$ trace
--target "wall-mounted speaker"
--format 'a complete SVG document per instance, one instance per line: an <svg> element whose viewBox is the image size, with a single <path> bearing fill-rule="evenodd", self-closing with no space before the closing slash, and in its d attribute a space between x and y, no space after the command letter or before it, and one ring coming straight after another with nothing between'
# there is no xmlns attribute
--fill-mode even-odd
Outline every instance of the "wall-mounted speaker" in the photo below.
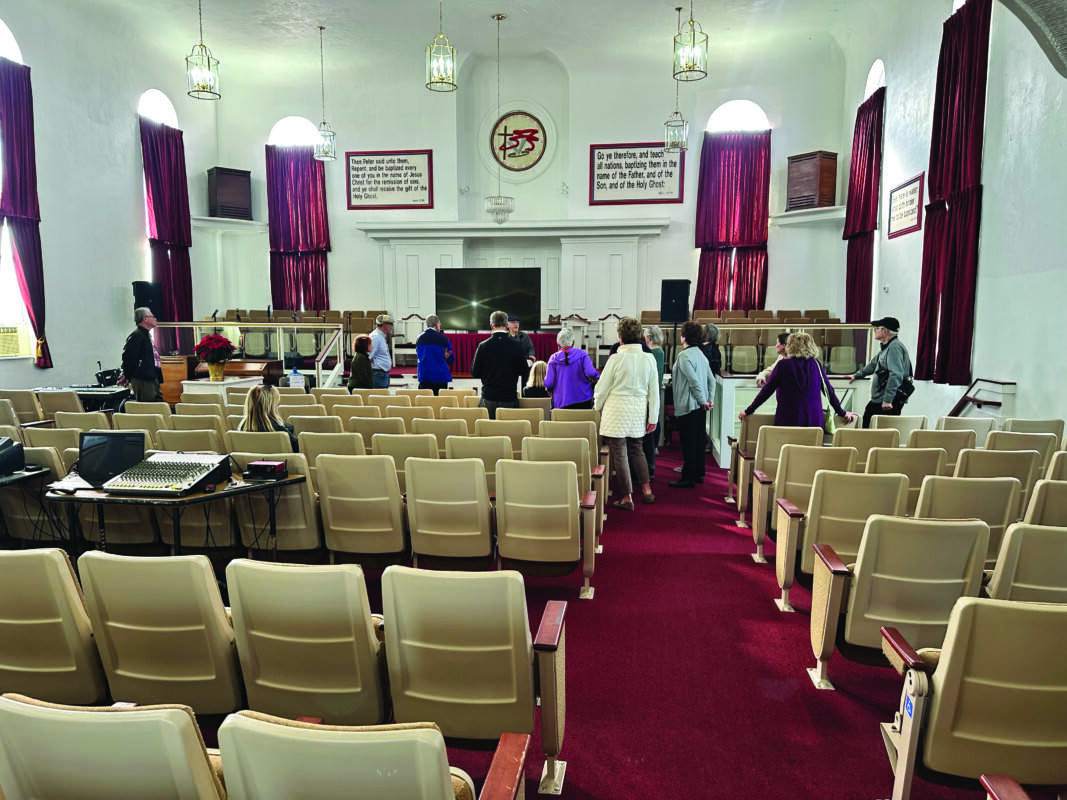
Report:
<svg viewBox="0 0 1067 800"><path fill-rule="evenodd" d="M661 281L660 324L683 323L689 319L689 293L691 281L687 279L670 279Z"/></svg>
<svg viewBox="0 0 1067 800"><path fill-rule="evenodd" d="M208 176L208 212L210 217L230 218L246 220L252 220L250 171L216 166L207 170Z"/></svg>

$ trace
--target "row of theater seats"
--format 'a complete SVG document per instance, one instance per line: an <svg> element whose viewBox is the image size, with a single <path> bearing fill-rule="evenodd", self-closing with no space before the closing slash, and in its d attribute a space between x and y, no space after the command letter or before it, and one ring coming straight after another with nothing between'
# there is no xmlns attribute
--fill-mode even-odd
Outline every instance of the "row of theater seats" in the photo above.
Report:
<svg viewBox="0 0 1067 800"><path fill-rule="evenodd" d="M474 796L471 779L457 770L450 779L442 737L461 747L495 746L507 754L491 767L481 798L520 797L526 747L541 705L541 744L550 776L562 778L563 762L558 762L565 720L565 602L548 603L535 638L531 637L521 574L512 571L446 574L391 566L382 576L384 618L371 615L363 573L356 565L301 566L234 560L226 568L231 608L225 608L206 556L139 558L91 552L79 558L80 585L65 554L56 549L0 554L0 609L24 635L0 638L0 792L6 797L51 797L78 800L103 797L274 798L347 796L445 798ZM222 758L205 750L193 715L229 714L218 732ZM90 708L111 699L123 707Z"/></svg>
<svg viewBox="0 0 1067 800"><path fill-rule="evenodd" d="M1013 420L1010 426L1038 432L988 431L985 450L975 449L977 429L927 431L914 424L901 448L900 428L838 431L831 446L824 446L822 429L774 427L772 415L753 415L744 419L730 472L737 485L738 526L747 527L745 512L750 507L756 561L762 563L765 539L774 539L779 610L792 611L790 591L798 584L811 590L810 640L816 664L807 671L817 688L832 689L827 666L834 653L869 664L881 651L906 679L899 714L881 728L895 773L894 799L907 800L917 768L976 778L984 771L1009 773L1029 784L1060 784L1067 780L1067 664L1049 643L1067 637L1067 447L1059 451L1062 420Z"/></svg>

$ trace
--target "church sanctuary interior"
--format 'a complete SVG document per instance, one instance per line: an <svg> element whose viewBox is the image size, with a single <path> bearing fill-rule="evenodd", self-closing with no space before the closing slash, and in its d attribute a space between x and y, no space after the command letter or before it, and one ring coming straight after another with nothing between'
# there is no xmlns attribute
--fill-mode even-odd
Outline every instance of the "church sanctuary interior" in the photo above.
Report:
<svg viewBox="0 0 1067 800"><path fill-rule="evenodd" d="M1067 800L1067 358L1058 340L1067 290L1067 5L1058 0L313 0L0 0L0 800L411 798L621 800L625 798L982 800Z"/></svg>

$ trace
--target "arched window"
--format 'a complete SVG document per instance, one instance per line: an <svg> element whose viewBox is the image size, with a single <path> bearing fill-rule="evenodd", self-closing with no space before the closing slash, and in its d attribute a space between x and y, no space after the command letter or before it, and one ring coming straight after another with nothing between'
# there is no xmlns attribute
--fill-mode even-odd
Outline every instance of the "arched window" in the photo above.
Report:
<svg viewBox="0 0 1067 800"><path fill-rule="evenodd" d="M13 34L3 21L0 19L0 56L18 64L23 64L22 54Z"/></svg>
<svg viewBox="0 0 1067 800"><path fill-rule="evenodd" d="M966 0L953 0L953 5L952 9L954 13L965 4Z"/></svg>
<svg viewBox="0 0 1067 800"><path fill-rule="evenodd" d="M271 130L267 144L279 146L286 146L315 145L320 139L317 127L309 119L299 116L289 116L278 121Z"/></svg>
<svg viewBox="0 0 1067 800"><path fill-rule="evenodd" d="M772 127L765 113L760 106L750 100L732 100L721 105L711 114L705 130L712 133L732 131L763 131L768 130Z"/></svg>
<svg viewBox="0 0 1067 800"><path fill-rule="evenodd" d="M877 89L886 86L885 65L881 59L876 59L873 63L869 71L864 92L864 99L869 98Z"/></svg>
<svg viewBox="0 0 1067 800"><path fill-rule="evenodd" d="M157 89L149 89L142 94L138 102L137 111L139 115L155 122L167 125L173 128L180 128L174 106L165 93Z"/></svg>

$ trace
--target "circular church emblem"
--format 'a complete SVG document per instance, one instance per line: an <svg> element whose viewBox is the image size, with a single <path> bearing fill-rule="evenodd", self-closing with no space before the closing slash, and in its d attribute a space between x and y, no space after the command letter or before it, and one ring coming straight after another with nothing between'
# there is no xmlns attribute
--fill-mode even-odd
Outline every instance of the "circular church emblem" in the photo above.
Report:
<svg viewBox="0 0 1067 800"><path fill-rule="evenodd" d="M547 142L547 136L544 126L537 118L527 112L510 112L501 117L494 125L490 138L491 151L497 163L509 170L518 172L528 170L539 162L545 153Z"/></svg>

